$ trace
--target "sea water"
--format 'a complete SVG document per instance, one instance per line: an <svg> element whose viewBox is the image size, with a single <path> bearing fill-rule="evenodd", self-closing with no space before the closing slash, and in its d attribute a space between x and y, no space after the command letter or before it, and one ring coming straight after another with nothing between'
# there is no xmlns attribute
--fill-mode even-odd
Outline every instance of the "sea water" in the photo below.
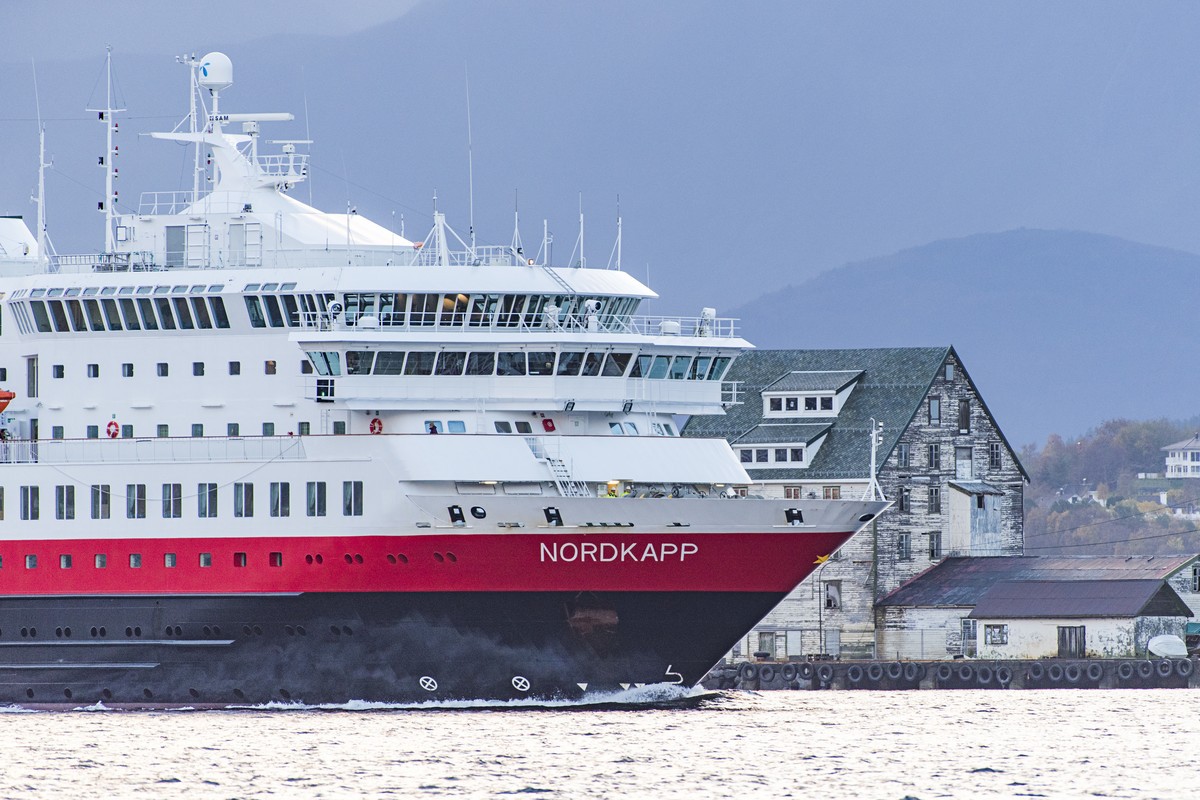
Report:
<svg viewBox="0 0 1200 800"><path fill-rule="evenodd" d="M401 797L456 798L535 796L542 798L738 797L871 798L1058 797L1173 798L1192 796L1200 775L1200 695L1187 690L1115 690L851 692L847 691L624 695L589 704L459 704L312 708L285 706L222 711L124 712L94 706L74 712L0 712L0 797L283 798Z"/></svg>

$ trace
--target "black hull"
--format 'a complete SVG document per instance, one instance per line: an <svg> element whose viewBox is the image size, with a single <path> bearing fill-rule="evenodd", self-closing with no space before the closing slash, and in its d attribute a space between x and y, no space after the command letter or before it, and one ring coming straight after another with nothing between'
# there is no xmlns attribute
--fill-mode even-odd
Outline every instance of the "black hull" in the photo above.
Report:
<svg viewBox="0 0 1200 800"><path fill-rule="evenodd" d="M461 699L568 698L640 684L675 683L691 686L783 597L777 593L683 592L518 593L513 592L307 594L287 596L47 597L0 599L0 703L30 706L221 706L268 703L341 704L356 701L399 703Z"/></svg>

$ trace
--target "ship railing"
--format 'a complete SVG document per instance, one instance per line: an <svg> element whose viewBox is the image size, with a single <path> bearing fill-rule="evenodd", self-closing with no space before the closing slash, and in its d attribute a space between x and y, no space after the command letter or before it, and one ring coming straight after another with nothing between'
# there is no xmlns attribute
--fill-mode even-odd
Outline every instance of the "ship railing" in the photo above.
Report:
<svg viewBox="0 0 1200 800"><path fill-rule="evenodd" d="M302 437L280 436L276 437L205 437L89 439L19 440L0 440L0 463L21 464L37 463L50 464L247 461L302 460L306 458Z"/></svg>
<svg viewBox="0 0 1200 800"><path fill-rule="evenodd" d="M486 245L464 250L454 250L446 249L444 253L433 247L420 247L415 264L422 266L441 266L444 260L446 265L453 266L534 266L533 260L525 257L522 252L509 246L499 245Z"/></svg>
<svg viewBox="0 0 1200 800"><path fill-rule="evenodd" d="M531 315L499 312L485 323L477 322L471 312L455 312L452 316L443 312L439 319L438 312L391 312L348 315L344 312L333 316L327 312L314 311L299 313L300 327L337 331L355 330L361 331L416 332L436 330L440 333L457 331L471 333L486 331L535 333L609 333L645 336L669 336L715 338L737 338L736 318L711 319L699 317L626 317L570 315L561 319L548 319L543 314Z"/></svg>
<svg viewBox="0 0 1200 800"><path fill-rule="evenodd" d="M142 192L139 199L138 215L176 215L182 213L204 195L191 191L161 191L159 192Z"/></svg>
<svg viewBox="0 0 1200 800"><path fill-rule="evenodd" d="M133 251L117 253L57 254L50 257L48 271L54 273L123 272L158 271L165 268L155 263L153 253L145 251Z"/></svg>
<svg viewBox="0 0 1200 800"><path fill-rule="evenodd" d="M270 154L258 156L256 160L257 165L263 174L268 177L293 181L300 181L307 177L308 171L308 155L296 153L283 153L281 154Z"/></svg>

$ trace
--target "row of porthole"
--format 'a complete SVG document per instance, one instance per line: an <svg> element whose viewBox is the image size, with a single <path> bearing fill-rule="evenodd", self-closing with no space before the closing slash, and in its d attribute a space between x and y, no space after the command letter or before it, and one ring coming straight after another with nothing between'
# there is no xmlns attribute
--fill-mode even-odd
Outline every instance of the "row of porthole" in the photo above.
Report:
<svg viewBox="0 0 1200 800"><path fill-rule="evenodd" d="M113 694L110 689L104 688L100 693L103 700L112 700ZM238 700L245 700L246 696L243 690L236 688L231 691ZM288 690L279 688L278 693L284 700L290 700L292 696ZM153 699L154 693L150 688L144 688L142 693L144 698L148 700ZM191 698L198 699L202 696L196 688L189 688L188 692ZM64 688L63 694L66 699L71 700L74 694L70 688ZM27 688L25 694L28 699L35 699L35 693L34 688Z"/></svg>
<svg viewBox="0 0 1200 800"><path fill-rule="evenodd" d="M65 627L56 627L55 634L57 638L70 638L72 635L72 629L69 626ZM37 638L37 631L36 627L22 627L19 634L24 638ZM93 638L100 637L105 637L107 633L106 628L102 626L98 627L94 626L90 628L90 634ZM125 635L130 638L135 637L140 637L142 632L140 626L134 626L125 628Z"/></svg>
<svg viewBox="0 0 1200 800"><path fill-rule="evenodd" d="M307 631L304 626L285 625L284 630L287 635L292 636L296 635L307 636ZM245 635L263 635L263 628L258 625L246 625L241 629ZM91 626L90 631L91 638L105 638L107 634L106 626ZM71 638L73 629L67 626L55 628L55 635L59 638ZM24 638L37 638L37 627L22 627L19 634ZM165 636L183 636L183 630L181 626L167 626L164 630ZM125 635L130 638L141 637L142 633L140 626L130 626L125 628ZM352 630L347 626L330 626L332 632L336 635L353 635ZM219 626L204 626L202 630L205 636L220 636L221 630Z"/></svg>
<svg viewBox="0 0 1200 800"><path fill-rule="evenodd" d="M387 554L386 558L389 564L409 564L411 559L405 554L399 553L397 554ZM446 561L457 562L457 556L453 553L448 551L444 555L436 551L433 555L434 559L440 563ZM364 564L364 557L360 554L344 554L344 561L348 564ZM323 564L324 560L322 554L306 554L305 559L306 564Z"/></svg>

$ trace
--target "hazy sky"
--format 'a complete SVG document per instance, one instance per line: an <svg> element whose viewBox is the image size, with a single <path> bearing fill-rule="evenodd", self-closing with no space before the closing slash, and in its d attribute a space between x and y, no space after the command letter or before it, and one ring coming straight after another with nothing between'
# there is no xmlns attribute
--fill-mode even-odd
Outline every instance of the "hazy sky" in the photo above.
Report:
<svg viewBox="0 0 1200 800"><path fill-rule="evenodd" d="M131 207L140 191L190 188L185 150L134 133L171 126L185 110L186 74L171 55L221 49L234 59L236 83L222 103L227 110L291 110L299 120L266 130L264 138L303 138L305 99L313 139L313 200L325 209L342 210L348 202L386 226L403 216L408 234L423 238L435 188L453 226L465 235L467 226L466 73L470 78L474 141L476 220L481 240L508 242L517 189L526 242L537 240L545 216L555 233L555 256L565 261L577 234L578 197L583 195L589 265L605 264L613 242L618 193L625 222L625 266L665 296L659 310L727 309L770 289L841 264L946 237L1026 226L1096 231L1200 253L1200 4L1155 2L862 3L625 1L399 2L6 3L1 72L0 212L32 214L36 137L30 57L35 57L54 168L47 179L51 232L62 253L95 248L102 238L95 204L103 177L94 166L103 130L83 109L98 89L105 43L113 43L120 92L129 109L122 126L121 193ZM804 346L803 309L797 309L796 346Z"/></svg>

